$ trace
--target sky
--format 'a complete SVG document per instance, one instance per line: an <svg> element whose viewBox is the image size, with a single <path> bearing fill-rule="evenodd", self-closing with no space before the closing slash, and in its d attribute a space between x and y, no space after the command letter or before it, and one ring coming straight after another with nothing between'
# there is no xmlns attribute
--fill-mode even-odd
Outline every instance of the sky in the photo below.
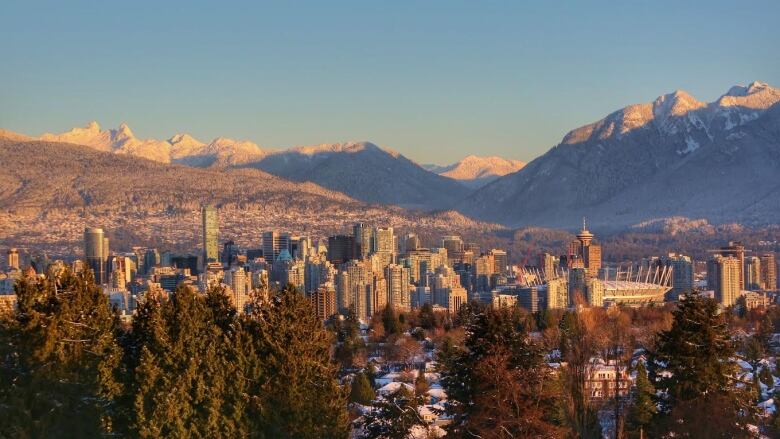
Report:
<svg viewBox="0 0 780 439"><path fill-rule="evenodd" d="M5 0L0 7L0 127L31 135L64 131L96 119L103 127L115 127L125 121L139 138L166 138L185 131L204 141L220 136L250 140L268 149L365 139L395 150L419 162L446 164L470 154L501 156L528 161L555 146L570 129L595 121L628 104L652 101L659 95L683 88L701 100L712 101L735 85L759 80L780 87L779 1L609 1L358 1L200 2L30 1Z"/></svg>

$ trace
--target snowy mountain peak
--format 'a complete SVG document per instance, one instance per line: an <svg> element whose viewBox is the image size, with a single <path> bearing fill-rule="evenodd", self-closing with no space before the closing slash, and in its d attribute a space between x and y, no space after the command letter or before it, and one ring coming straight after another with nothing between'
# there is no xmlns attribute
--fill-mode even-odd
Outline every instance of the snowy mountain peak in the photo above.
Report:
<svg viewBox="0 0 780 439"><path fill-rule="evenodd" d="M118 138L123 139L134 139L135 137L132 131L129 126L125 123L124 122L120 124L118 128L115 132L115 136Z"/></svg>
<svg viewBox="0 0 780 439"><path fill-rule="evenodd" d="M501 176L515 172L525 166L524 162L517 160L508 159L496 156L484 156L468 155L461 160L453 164L445 166L429 165L423 166L430 171L453 179L458 180L471 187L478 187L488 183L496 179Z"/></svg>
<svg viewBox="0 0 780 439"><path fill-rule="evenodd" d="M93 120L94 121L90 121L84 129L87 131L91 131L98 132L100 131L100 126L98 122Z"/></svg>
<svg viewBox="0 0 780 439"><path fill-rule="evenodd" d="M178 133L167 140L172 145L203 145L203 142L201 142L190 135L185 133Z"/></svg>
<svg viewBox="0 0 780 439"><path fill-rule="evenodd" d="M728 92L719 99L716 103L719 107L742 107L754 110L764 110L780 101L780 90L772 87L765 83L755 81L747 86L735 86L730 88Z"/></svg>

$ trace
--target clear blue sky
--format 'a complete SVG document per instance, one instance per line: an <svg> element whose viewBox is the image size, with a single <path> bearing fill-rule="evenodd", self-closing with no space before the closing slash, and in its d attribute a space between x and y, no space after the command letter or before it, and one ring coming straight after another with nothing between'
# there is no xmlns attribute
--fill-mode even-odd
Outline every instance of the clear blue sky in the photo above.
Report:
<svg viewBox="0 0 780 439"><path fill-rule="evenodd" d="M711 102L732 85L760 80L780 87L780 2L688 1L537 2L447 1L282 1L273 3L62 1L4 1L0 9L0 127L30 134L62 131L95 119L105 127L127 122L139 137L166 138L177 132L189 132L204 141L221 135L250 140L269 148L352 140L370 140L399 151L420 162L448 163L473 152L529 160L555 145L568 130L593 121L627 104L652 100L660 94L680 88Z"/></svg>

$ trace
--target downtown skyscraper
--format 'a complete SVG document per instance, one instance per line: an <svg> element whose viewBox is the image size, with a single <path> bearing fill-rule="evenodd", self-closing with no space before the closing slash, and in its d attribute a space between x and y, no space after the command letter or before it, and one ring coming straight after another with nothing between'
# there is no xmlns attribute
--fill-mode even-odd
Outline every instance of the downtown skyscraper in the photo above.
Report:
<svg viewBox="0 0 780 439"><path fill-rule="evenodd" d="M217 209L211 205L206 205L201 208L202 225L203 247L203 266L205 267L208 263L218 261L219 259L218 232L219 234L218 225L219 222Z"/></svg>
<svg viewBox="0 0 780 439"><path fill-rule="evenodd" d="M107 283L109 279L108 272L108 259L109 249L108 240L105 236L102 228L85 228L84 234L85 256L85 261L87 265L93 272L96 284L103 284Z"/></svg>

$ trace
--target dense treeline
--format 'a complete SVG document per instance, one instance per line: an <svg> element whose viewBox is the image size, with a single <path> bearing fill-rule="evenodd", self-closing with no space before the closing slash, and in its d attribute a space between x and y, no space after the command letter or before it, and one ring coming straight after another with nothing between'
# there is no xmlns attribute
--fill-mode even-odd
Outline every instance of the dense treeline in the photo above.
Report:
<svg viewBox="0 0 780 439"><path fill-rule="evenodd" d="M339 438L347 435L346 393L338 383L336 366L330 361L331 336L311 310L309 302L293 289L285 289L266 302L257 300L246 315L238 315L219 288L202 295L180 287L168 300L149 296L140 305L131 328L123 328L104 295L90 278L65 272L47 280L22 279L17 286L18 310L0 325L0 437L94 437L105 435L124 437L258 437Z"/></svg>

